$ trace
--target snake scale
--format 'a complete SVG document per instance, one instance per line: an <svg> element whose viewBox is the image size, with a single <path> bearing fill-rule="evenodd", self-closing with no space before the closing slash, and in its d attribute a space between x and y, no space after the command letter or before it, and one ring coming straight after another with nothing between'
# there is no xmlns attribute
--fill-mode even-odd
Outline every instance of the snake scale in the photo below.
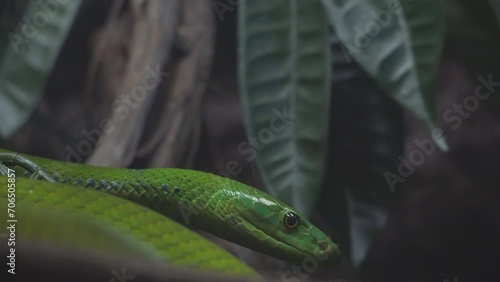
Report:
<svg viewBox="0 0 500 282"><path fill-rule="evenodd" d="M314 259L322 265L334 265L340 260L341 254L337 246L330 238L298 212L286 204L257 189L236 181L208 173L193 170L170 168L131 169L100 167L59 161L11 152L0 148L1 161L7 165L18 165L14 159L19 156L30 160L51 176L55 181L66 185L56 185L33 180L19 180L17 194L18 200L33 203L44 202L48 207L62 205L67 209L87 209L86 212L97 215L95 220L109 220L110 215L117 225L138 237L140 242L155 242L156 254L161 253L169 263L242 275L252 275L251 270L223 251L215 251L216 247L204 240L192 240L193 244L185 243L195 235L186 228L164 217L165 216L191 228L203 230L224 239L288 262L300 264L306 259ZM5 198L5 179L0 180L1 198ZM68 189L68 185L86 187L88 189ZM118 197L98 193L92 190L102 191ZM165 238L178 244L164 242L159 242ZM166 234L160 238L156 238L154 234ZM21 168L17 167L16 173L20 176Z"/></svg>

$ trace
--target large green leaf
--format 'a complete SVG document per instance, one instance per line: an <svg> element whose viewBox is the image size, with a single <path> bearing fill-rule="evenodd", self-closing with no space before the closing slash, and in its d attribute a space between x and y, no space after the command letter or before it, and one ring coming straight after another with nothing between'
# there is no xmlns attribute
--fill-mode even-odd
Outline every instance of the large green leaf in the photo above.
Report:
<svg viewBox="0 0 500 282"><path fill-rule="evenodd" d="M434 119L434 99L436 95L436 89L437 73L444 41L445 31L444 0L401 1L395 0L322 0L337 34L347 49L346 54L353 57L367 73L371 75L391 97L410 110L432 130L436 127ZM435 139L441 149L447 150L446 142L442 139Z"/></svg>
<svg viewBox="0 0 500 282"><path fill-rule="evenodd" d="M30 115L44 90L47 79L52 69L60 49L72 24L81 2L80 0L64 1L54 1L50 2L32 0L28 5L23 19L18 25L16 30L3 35L7 37L9 42L3 51L0 63L0 136L6 138L12 135L26 120Z"/></svg>
<svg viewBox="0 0 500 282"><path fill-rule="evenodd" d="M247 131L251 143L256 151L257 163L265 186L271 194L288 203L307 215L317 199L323 176L327 146L330 81L330 61L328 45L328 25L320 0L303 1L295 0L288 1L278 0L242 0L239 10L239 64L240 88Z"/></svg>

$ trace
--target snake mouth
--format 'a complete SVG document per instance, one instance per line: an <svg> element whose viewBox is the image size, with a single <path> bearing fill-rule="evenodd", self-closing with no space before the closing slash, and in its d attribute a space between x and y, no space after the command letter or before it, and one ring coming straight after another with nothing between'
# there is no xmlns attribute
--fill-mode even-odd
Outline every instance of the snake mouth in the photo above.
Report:
<svg viewBox="0 0 500 282"><path fill-rule="evenodd" d="M316 245L312 251L307 251L300 249L295 246L282 241L277 240L271 237L271 238L276 244L278 250L283 250L278 254L276 251L269 254L280 259L298 264L302 264L307 262L307 260L314 260L316 263L328 265L333 265L337 264L340 259L340 256L334 254L336 253L340 253L337 247L326 240L317 240Z"/></svg>
<svg viewBox="0 0 500 282"><path fill-rule="evenodd" d="M265 235L265 243L261 240L253 238L253 239L258 240L258 244L251 245L250 243L248 247L255 250L279 259L281 260L298 264L302 264L307 259L313 259L320 263L329 262L333 263L337 262L334 253L339 250L327 239L323 240L316 240L315 246L309 250L304 250L290 243L276 239L273 235L259 229L251 222L247 221L254 228L255 232L261 233L258 237L263 238L260 236ZM269 248L269 244L274 247Z"/></svg>
<svg viewBox="0 0 500 282"><path fill-rule="evenodd" d="M293 245L275 238L270 234L259 228L252 222L246 219L244 215L245 220L246 230L244 235L245 239L234 242L254 250L278 259L285 261L297 263L301 263L304 259L313 255L308 252L298 248Z"/></svg>
<svg viewBox="0 0 500 282"><path fill-rule="evenodd" d="M314 254L308 252L298 248L295 246L285 242L276 239L267 234L271 239L271 241L274 241L275 248L274 251L268 251L269 255L278 258L282 260L301 264L307 257L314 257Z"/></svg>

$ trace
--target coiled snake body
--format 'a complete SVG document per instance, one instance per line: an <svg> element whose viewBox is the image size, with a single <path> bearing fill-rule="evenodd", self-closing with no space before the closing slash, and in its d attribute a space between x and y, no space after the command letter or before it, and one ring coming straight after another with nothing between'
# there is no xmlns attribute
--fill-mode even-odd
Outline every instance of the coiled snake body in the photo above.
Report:
<svg viewBox="0 0 500 282"><path fill-rule="evenodd" d="M171 248L172 244L164 244L165 258L171 263L178 262L183 265L232 273L250 275L251 271L243 266L235 267L230 260L220 259L226 255L222 250L207 254L209 250L216 249L211 243L199 245L198 241L190 239L189 230L163 217L159 213L190 227L203 230L227 240L286 261L300 264L307 258L312 258L324 265L333 265L340 260L340 251L333 241L298 212L284 203L261 191L236 181L200 171L170 168L131 169L99 167L58 161L16 153L0 149L0 161L7 165L20 165L13 160L20 156L33 162L52 177L57 182L84 187L89 189L67 189L68 185L60 186L33 180L18 180L17 200L29 203L43 203L48 206L63 206L68 209L84 209L89 213L99 214L96 220L110 218L120 221L119 226L128 226L128 232L140 236L142 241L155 243L162 246L161 240L167 237L177 242L176 248ZM102 191L136 203L157 212L157 214L127 201L92 191L88 188ZM6 198L6 178L1 178L0 183L0 198ZM216 261L215 256L219 257L219 266L210 265L210 261ZM169 234L158 238L153 234ZM24 171L18 166L17 172ZM201 256L206 259L194 259Z"/></svg>

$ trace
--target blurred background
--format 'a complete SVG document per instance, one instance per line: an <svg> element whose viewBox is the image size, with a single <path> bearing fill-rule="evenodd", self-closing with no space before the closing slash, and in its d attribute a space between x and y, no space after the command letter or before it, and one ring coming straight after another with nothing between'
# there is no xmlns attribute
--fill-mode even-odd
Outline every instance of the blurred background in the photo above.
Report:
<svg viewBox="0 0 500 282"><path fill-rule="evenodd" d="M345 257L335 269L294 272L284 263L207 235L270 279L281 281L495 281L500 258L499 179L496 160L500 155L500 55L500 1L424 0L308 0L300 1L270 0L110 0L104 1L8 0L0 2L0 147L30 154L96 165L133 168L166 167L191 168L225 176L261 189L299 209L339 245Z"/></svg>

